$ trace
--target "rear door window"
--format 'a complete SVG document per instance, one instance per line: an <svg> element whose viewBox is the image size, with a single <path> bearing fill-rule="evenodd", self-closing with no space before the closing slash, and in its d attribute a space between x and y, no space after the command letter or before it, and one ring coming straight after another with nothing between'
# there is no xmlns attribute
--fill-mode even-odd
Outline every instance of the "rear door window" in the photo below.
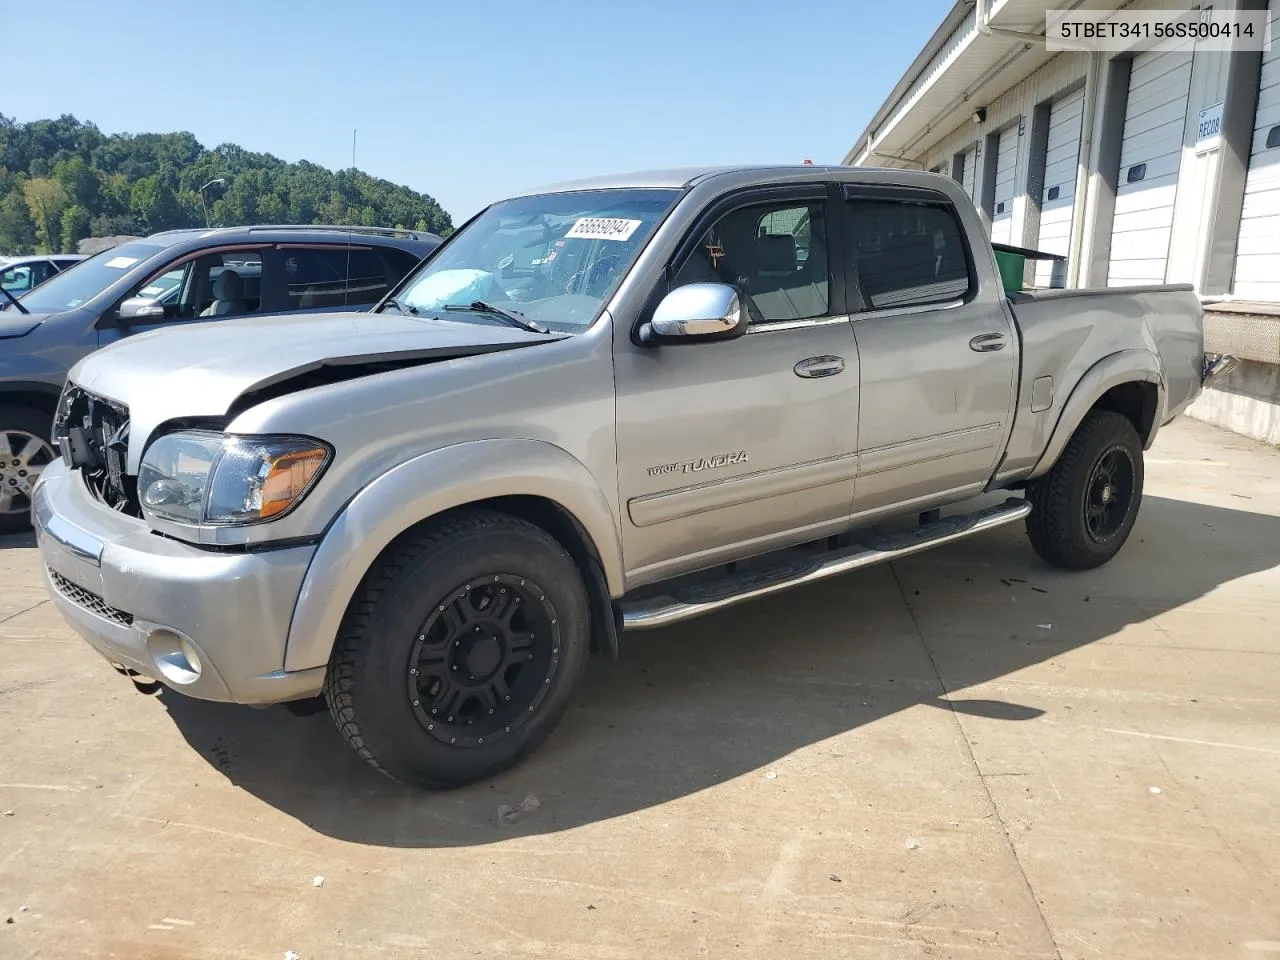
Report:
<svg viewBox="0 0 1280 960"><path fill-rule="evenodd" d="M381 300L416 262L411 256L407 264L388 263L387 251L364 247L338 248L297 246L281 249L287 296L286 311L362 309Z"/></svg>
<svg viewBox="0 0 1280 960"><path fill-rule="evenodd" d="M849 256L865 309L876 310L949 302L965 296L973 285L964 235L953 210L948 204L858 198L849 201Z"/></svg>

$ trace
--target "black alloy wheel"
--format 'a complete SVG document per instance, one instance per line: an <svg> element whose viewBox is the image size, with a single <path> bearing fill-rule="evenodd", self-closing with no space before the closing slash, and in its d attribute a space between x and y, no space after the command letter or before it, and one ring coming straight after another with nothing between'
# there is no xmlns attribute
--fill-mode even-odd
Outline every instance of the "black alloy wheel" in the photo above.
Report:
<svg viewBox="0 0 1280 960"><path fill-rule="evenodd" d="M546 696L560 664L560 629L555 609L539 584L513 574L497 574L453 588L422 625L409 654L408 695L419 723L436 739L455 746L480 746L511 734L527 723Z"/></svg>
<svg viewBox="0 0 1280 960"><path fill-rule="evenodd" d="M1084 504L1084 522L1089 535L1096 543L1105 544L1121 530L1131 505L1134 486L1134 465L1129 451L1121 444L1105 450L1093 467Z"/></svg>

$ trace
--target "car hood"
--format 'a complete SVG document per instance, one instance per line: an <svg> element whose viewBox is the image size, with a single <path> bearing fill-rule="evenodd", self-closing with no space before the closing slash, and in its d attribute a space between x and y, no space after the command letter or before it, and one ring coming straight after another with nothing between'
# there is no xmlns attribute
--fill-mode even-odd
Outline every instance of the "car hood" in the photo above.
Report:
<svg viewBox="0 0 1280 960"><path fill-rule="evenodd" d="M84 358L70 371L69 380L93 394L125 404L129 408L132 437L144 442L158 424L178 418L221 417L273 395L405 367L552 342L564 338L486 323L409 317L393 314L343 313L295 315L210 322L150 332L124 339ZM129 467L136 468L140 444L130 444Z"/></svg>
<svg viewBox="0 0 1280 960"><path fill-rule="evenodd" d="M26 335L31 332L52 314L48 313L22 313L10 304L6 310L0 311L0 340L18 338ZM5 302L0 297L0 302Z"/></svg>

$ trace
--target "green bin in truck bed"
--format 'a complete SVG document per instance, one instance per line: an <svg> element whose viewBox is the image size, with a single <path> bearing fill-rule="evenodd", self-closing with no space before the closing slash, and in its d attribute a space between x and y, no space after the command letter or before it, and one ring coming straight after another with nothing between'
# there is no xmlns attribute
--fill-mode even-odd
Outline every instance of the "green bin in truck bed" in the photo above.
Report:
<svg viewBox="0 0 1280 960"><path fill-rule="evenodd" d="M1003 287L1005 294L1023 290L1025 285L1024 281L1026 261L1048 260L1052 262L1052 270L1049 284L1049 288L1062 288L1066 286L1066 272L1067 258L1061 255L1003 244L992 243Z"/></svg>

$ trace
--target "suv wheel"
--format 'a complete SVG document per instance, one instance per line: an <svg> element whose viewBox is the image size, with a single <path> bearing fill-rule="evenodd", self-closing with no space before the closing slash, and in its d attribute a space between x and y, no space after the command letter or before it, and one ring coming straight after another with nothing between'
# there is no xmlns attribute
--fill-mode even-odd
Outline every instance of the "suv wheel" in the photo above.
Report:
<svg viewBox="0 0 1280 960"><path fill-rule="evenodd" d="M325 692L333 719L352 747L381 772L408 785L432 788L455 787L488 777L519 762L545 739L556 726L586 665L589 645L588 595L575 563L561 545L542 529L506 515L473 511L436 524L392 547L368 574L349 607L327 672Z"/></svg>
<svg viewBox="0 0 1280 960"><path fill-rule="evenodd" d="M43 469L57 457L50 440L51 417L33 408L16 406L0 406L0 535L26 530L30 525L31 496L35 483Z"/></svg>
<svg viewBox="0 0 1280 960"><path fill-rule="evenodd" d="M1033 547L1042 558L1057 566L1076 570L1097 567L1111 559L1126 542L1138 515L1144 480L1142 443L1132 423L1122 415L1107 411L1093 411L1085 417L1051 471L1028 486L1027 496L1033 505L1025 525Z"/></svg>

